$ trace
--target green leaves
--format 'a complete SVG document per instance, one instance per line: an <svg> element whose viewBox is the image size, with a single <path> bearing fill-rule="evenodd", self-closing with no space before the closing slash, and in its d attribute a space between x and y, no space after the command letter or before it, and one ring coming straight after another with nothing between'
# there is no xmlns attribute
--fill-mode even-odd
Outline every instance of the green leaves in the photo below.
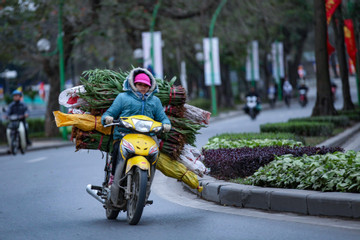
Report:
<svg viewBox="0 0 360 240"><path fill-rule="evenodd" d="M287 155L276 157L274 161L265 166L260 168L256 173L244 180L246 183L261 186L278 187L304 189L323 191L359 192L360 192L360 152L349 151L345 153L340 152L330 153L323 155L316 155L310 156L294 157Z"/></svg>
<svg viewBox="0 0 360 240"><path fill-rule="evenodd" d="M298 142L293 140L283 139L254 139L250 140L242 139L233 140L216 137L211 139L210 139L207 144L203 147L205 150L209 149L230 148L236 148L247 147L252 148L256 147L275 146L300 146L304 145L300 142Z"/></svg>

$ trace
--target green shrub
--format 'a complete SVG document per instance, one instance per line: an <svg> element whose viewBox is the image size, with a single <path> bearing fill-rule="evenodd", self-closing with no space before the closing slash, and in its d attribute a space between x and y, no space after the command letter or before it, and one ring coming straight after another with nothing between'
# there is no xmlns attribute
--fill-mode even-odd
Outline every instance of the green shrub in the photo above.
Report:
<svg viewBox="0 0 360 240"><path fill-rule="evenodd" d="M39 133L44 132L45 120L40 118L31 118L26 120L29 126L29 133Z"/></svg>
<svg viewBox="0 0 360 240"><path fill-rule="evenodd" d="M242 139L232 140L217 138L212 138L212 139L208 141L206 145L202 148L206 150L210 149L231 148L238 148L247 147L251 148L258 147L281 146L292 146L290 147L299 146L303 146L303 143L292 140L284 139L254 139L250 140Z"/></svg>
<svg viewBox="0 0 360 240"><path fill-rule="evenodd" d="M246 179L244 179L242 183L266 187L274 187L328 191L354 192L359 193L360 191L360 152L348 151L345 153L340 152L330 153L323 155L316 155L310 156L294 157L291 155L285 155L277 157L267 165L258 169L254 174Z"/></svg>
<svg viewBox="0 0 360 240"><path fill-rule="evenodd" d="M317 116L313 117L295 118L289 119L288 122L325 122L332 123L336 126L345 127L350 125L350 122L349 117L348 117L344 115L339 115L341 116Z"/></svg>
<svg viewBox="0 0 360 240"><path fill-rule="evenodd" d="M287 132L302 136L330 136L332 133L334 128L334 124L330 123L322 122L287 122L285 123L269 123L260 125L260 131L263 132Z"/></svg>
<svg viewBox="0 0 360 240"><path fill-rule="evenodd" d="M360 121L360 108L358 107L353 110L339 110L338 113L340 115L347 116L350 120L355 121Z"/></svg>
<svg viewBox="0 0 360 240"><path fill-rule="evenodd" d="M192 105L197 107L208 111L211 110L211 100L203 98L198 98L194 99L188 102L188 104Z"/></svg>
<svg viewBox="0 0 360 240"><path fill-rule="evenodd" d="M213 138L217 138L229 140L237 140L241 139L243 140L264 139L278 139L299 141L303 142L303 138L295 135L296 134L286 132L286 133L280 132L282 133L267 132L265 133L226 133L217 135L210 138L209 139L210 142Z"/></svg>

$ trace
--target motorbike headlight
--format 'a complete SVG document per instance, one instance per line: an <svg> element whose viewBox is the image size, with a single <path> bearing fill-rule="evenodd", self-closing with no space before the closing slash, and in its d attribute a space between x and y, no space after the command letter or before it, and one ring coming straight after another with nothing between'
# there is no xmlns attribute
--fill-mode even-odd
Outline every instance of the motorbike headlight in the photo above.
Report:
<svg viewBox="0 0 360 240"><path fill-rule="evenodd" d="M150 130L152 126L153 122L151 121L136 119L132 119L133 122L135 126L135 130L139 132L150 132Z"/></svg>
<svg viewBox="0 0 360 240"><path fill-rule="evenodd" d="M125 121L122 120L122 124L127 128L133 128L133 126L129 123Z"/></svg>

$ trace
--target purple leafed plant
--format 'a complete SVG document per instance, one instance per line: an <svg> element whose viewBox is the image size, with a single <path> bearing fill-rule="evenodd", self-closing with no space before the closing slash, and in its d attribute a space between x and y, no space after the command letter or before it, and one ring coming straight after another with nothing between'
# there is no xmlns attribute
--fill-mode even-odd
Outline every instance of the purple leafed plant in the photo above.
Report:
<svg viewBox="0 0 360 240"><path fill-rule="evenodd" d="M339 151L343 152L344 150L339 147L317 147L307 146L303 147L275 146L269 147L260 147L250 148L246 147L233 149L215 149L203 150L203 154L205 157L204 162L205 166L211 169L211 175L219 179L233 179L241 177L242 178L253 175L258 169L274 160L275 156L278 156L287 154L291 154L296 157L303 156L304 154L308 156L318 154L322 155L328 153Z"/></svg>

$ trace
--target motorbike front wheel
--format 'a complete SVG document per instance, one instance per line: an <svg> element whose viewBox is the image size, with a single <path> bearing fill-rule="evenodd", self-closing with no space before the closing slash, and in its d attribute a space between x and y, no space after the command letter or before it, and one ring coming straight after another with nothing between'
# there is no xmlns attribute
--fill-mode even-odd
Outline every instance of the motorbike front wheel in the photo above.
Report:
<svg viewBox="0 0 360 240"><path fill-rule="evenodd" d="M132 194L130 198L127 202L127 220L130 225L136 225L139 221L141 217L145 203L146 196L147 182L148 181L147 176L147 171L145 170L141 170L140 168L136 167L133 170L134 172L131 183L131 192Z"/></svg>
<svg viewBox="0 0 360 240"><path fill-rule="evenodd" d="M19 147L19 138L17 133L13 134L12 133L11 140L11 151L13 155L16 155Z"/></svg>
<svg viewBox="0 0 360 240"><path fill-rule="evenodd" d="M111 220L115 220L117 218L120 211L121 210L114 210L107 208L106 211L106 215L107 219Z"/></svg>

